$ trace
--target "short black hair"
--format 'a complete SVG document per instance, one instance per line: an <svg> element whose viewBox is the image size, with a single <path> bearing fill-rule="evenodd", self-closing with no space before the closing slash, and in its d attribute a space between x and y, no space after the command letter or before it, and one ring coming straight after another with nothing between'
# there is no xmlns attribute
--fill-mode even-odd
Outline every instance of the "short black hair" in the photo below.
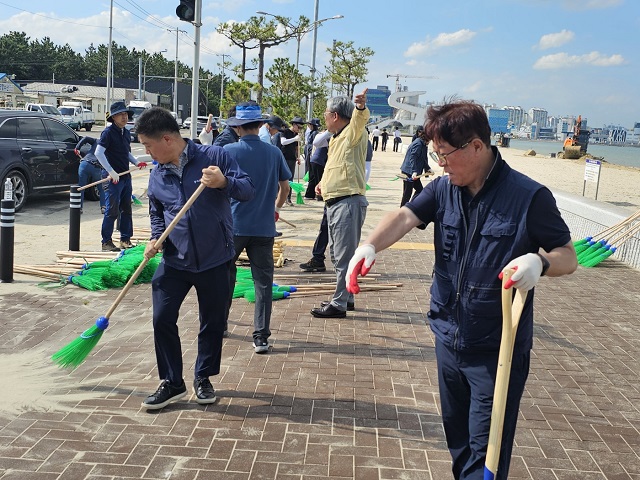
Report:
<svg viewBox="0 0 640 480"><path fill-rule="evenodd" d="M266 123L262 120L258 120L258 121L249 122L238 126L245 130L249 130L253 129L260 128L263 123Z"/></svg>
<svg viewBox="0 0 640 480"><path fill-rule="evenodd" d="M135 124L135 128L138 135L143 135L152 138L158 138L166 134L176 134L180 135L180 129L175 118L171 114L168 110L160 107L153 107L146 110L138 117Z"/></svg>
<svg viewBox="0 0 640 480"><path fill-rule="evenodd" d="M227 118L234 117L235 117L236 113L236 107L235 105L229 109L227 113Z"/></svg>

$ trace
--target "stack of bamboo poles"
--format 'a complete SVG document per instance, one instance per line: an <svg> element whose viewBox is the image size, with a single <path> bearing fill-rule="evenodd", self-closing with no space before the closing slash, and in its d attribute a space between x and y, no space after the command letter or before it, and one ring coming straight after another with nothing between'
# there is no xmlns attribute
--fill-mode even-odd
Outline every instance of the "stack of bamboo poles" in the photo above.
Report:
<svg viewBox="0 0 640 480"><path fill-rule="evenodd" d="M57 260L55 264L51 265L27 265L15 264L13 272L53 280L62 280L80 271L89 264L96 261L109 260L115 260L120 254L116 252L86 251L86 252L70 251L56 251Z"/></svg>
<svg viewBox="0 0 640 480"><path fill-rule="evenodd" d="M588 267L594 267L609 257L626 242L633 238L640 230L640 210L622 221L598 233L592 237L589 236L575 242L574 245L576 251L579 264Z"/></svg>
<svg viewBox="0 0 640 480"><path fill-rule="evenodd" d="M151 227L143 227L135 226L134 232L131 238L131 242L147 242L151 235Z"/></svg>
<svg viewBox="0 0 640 480"><path fill-rule="evenodd" d="M284 243L280 240L274 241L273 252L274 266L278 268L283 267L285 263L284 248ZM238 258L239 262L249 262L249 257L244 249Z"/></svg>

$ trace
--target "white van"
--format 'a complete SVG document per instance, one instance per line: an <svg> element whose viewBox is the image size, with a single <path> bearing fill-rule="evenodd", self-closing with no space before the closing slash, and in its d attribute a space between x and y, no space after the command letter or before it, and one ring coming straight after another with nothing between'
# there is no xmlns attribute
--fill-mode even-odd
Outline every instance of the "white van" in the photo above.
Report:
<svg viewBox="0 0 640 480"><path fill-rule="evenodd" d="M59 120L63 121L62 115L58 109L55 105L45 104L27 103L25 106L25 110L34 112L38 112L50 115Z"/></svg>
<svg viewBox="0 0 640 480"><path fill-rule="evenodd" d="M133 116L128 122L125 128L127 128L130 132L133 143L138 141L137 133L135 131L134 127L136 119L147 109L153 108L151 102L145 101L134 100L129 102L128 109L133 112Z"/></svg>

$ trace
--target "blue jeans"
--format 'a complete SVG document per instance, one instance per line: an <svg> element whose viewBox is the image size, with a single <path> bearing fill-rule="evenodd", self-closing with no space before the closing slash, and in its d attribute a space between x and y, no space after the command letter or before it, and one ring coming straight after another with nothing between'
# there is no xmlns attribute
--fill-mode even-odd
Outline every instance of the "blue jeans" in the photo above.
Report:
<svg viewBox="0 0 640 480"><path fill-rule="evenodd" d="M346 275L349 262L360 242L362 226L365 220L368 203L364 195L348 197L326 208L329 238L330 255L336 271L336 289L330 304L341 310L346 311L348 301L351 295L346 289Z"/></svg>
<svg viewBox="0 0 640 480"><path fill-rule="evenodd" d="M235 256L230 268L230 289L227 307L231 307L233 291L236 281L237 269L234 263L245 248L249 259L255 291L254 328L253 339L262 338L266 340L271 336L270 321L272 310L272 291L274 270L273 249L274 237L240 236L234 236Z"/></svg>
<svg viewBox="0 0 640 480"><path fill-rule="evenodd" d="M82 186L101 180L101 168L93 165L87 161L81 161L78 169L79 181L79 186ZM105 197L102 185L99 185L98 188L100 196L99 198L101 207L105 206ZM85 191L81 190L81 208L83 205Z"/></svg>
<svg viewBox="0 0 640 480"><path fill-rule="evenodd" d="M493 398L498 360L498 352L489 352L473 353L456 351L436 340L436 354L442 417L447 443L452 459L452 470L455 480L483 480L493 402ZM506 406L499 462L496 480L507 480L520 402L528 375L530 363L530 351L514 352Z"/></svg>
<svg viewBox="0 0 640 480"><path fill-rule="evenodd" d="M110 181L107 183L106 194L105 212L102 225L101 234L103 244L111 241L115 223L120 213L120 240L125 241L129 240L133 234L132 211L131 205L132 193L132 181L130 175L123 175L117 185ZM102 173L103 179L108 176L107 172L103 170Z"/></svg>

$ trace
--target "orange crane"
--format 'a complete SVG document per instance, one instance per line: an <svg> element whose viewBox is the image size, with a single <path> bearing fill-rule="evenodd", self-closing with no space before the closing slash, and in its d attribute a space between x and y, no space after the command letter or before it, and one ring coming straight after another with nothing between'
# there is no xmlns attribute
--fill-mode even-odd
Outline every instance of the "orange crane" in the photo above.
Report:
<svg viewBox="0 0 640 480"><path fill-rule="evenodd" d="M400 78L413 78L434 79L438 79L438 77L436 76L424 76L414 75L394 74L389 74L388 73L387 78L391 77L395 77L396 79L396 92L400 92L402 87L400 82Z"/></svg>

